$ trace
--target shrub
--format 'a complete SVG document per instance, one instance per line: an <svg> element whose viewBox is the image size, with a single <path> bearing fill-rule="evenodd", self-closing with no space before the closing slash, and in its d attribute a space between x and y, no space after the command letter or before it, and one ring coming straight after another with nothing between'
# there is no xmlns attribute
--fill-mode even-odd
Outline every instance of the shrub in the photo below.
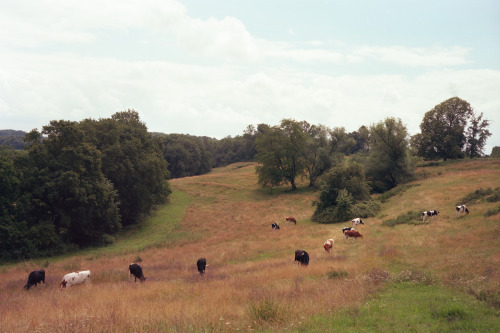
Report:
<svg viewBox="0 0 500 333"><path fill-rule="evenodd" d="M456 203L458 205L463 204L467 204L479 201L485 200L489 202L496 202L500 200L500 188L497 188L493 189L489 188L485 189L481 188L468 194L461 199L460 202Z"/></svg>
<svg viewBox="0 0 500 333"><path fill-rule="evenodd" d="M486 217L492 216L497 214L500 213L500 206L498 206L494 208L487 211L484 215Z"/></svg>
<svg viewBox="0 0 500 333"><path fill-rule="evenodd" d="M393 227L399 224L407 224L416 225L423 224L425 223L420 220L420 212L409 211L408 212L401 214L395 219L386 220L382 222L382 225L390 227Z"/></svg>
<svg viewBox="0 0 500 333"><path fill-rule="evenodd" d="M334 270L327 273L328 279L330 279L343 278L348 276L348 273L345 271L338 271Z"/></svg>
<svg viewBox="0 0 500 333"><path fill-rule="evenodd" d="M272 323L279 322L283 319L279 315L279 305L269 298L267 296L265 299L256 304L252 304L250 307L250 314L253 320L260 322Z"/></svg>
<svg viewBox="0 0 500 333"><path fill-rule="evenodd" d="M407 184L405 185L401 185L394 188L382 194L378 197L378 201L379 200L383 203L385 202L392 197L402 193L411 188L417 186L421 185L419 184Z"/></svg>

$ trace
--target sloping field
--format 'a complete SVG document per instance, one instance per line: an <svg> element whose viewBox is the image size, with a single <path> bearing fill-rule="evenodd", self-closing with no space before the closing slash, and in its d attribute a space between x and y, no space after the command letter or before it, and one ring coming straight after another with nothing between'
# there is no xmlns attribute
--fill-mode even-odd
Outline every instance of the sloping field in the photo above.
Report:
<svg viewBox="0 0 500 333"><path fill-rule="evenodd" d="M206 175L173 180L174 195L170 204L159 208L156 214L140 229L126 231L115 244L107 248L88 250L72 256L44 259L0 267L0 332L66 332L70 331L153 332L271 331L336 332L389 332L500 331L500 214L484 217L486 212L500 204L479 199L468 204L471 214L456 219L455 205L467 194L480 188L500 188L500 160L483 160L451 163L419 169L415 185L385 201L378 217L366 219L358 229L365 237L355 241L342 239L341 228L350 224L318 225L310 221L317 193L301 182L297 191L289 193L287 187L264 191L256 185L255 164L241 163L218 169ZM410 210L418 211L437 209L441 214L423 224L407 224L385 227L382 223ZM58 291L59 280L68 272L87 269L92 271L91 283ZM43 267L46 271L46 284L28 291L23 290L29 272ZM129 279L127 269L130 262L139 262L147 279L142 285ZM295 249L307 250L311 259L308 267L293 265ZM206 275L200 276L196 270L196 259L206 257L208 265ZM325 252L322 245L327 238L336 239L331 255ZM285 216L295 216L297 225L285 222ZM281 230L271 230L272 222L280 222Z"/></svg>

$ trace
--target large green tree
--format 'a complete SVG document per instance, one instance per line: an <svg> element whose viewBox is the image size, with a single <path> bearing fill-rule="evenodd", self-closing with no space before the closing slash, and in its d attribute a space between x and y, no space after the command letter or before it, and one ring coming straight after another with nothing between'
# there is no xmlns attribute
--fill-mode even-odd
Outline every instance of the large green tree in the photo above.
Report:
<svg viewBox="0 0 500 333"><path fill-rule="evenodd" d="M306 166L306 162L304 158L304 148L306 141L306 136L300 123L294 120L284 118L279 126L270 127L266 125L258 125L259 133L256 139L256 159L259 163L256 169L259 178L258 182L263 186L277 186L284 183L286 184L290 183L292 190L296 190L296 179L305 174Z"/></svg>
<svg viewBox="0 0 500 333"><path fill-rule="evenodd" d="M51 121L49 125L44 126L41 133L33 129L28 138L29 149L27 159L23 162L25 176L23 192L28 194L29 207L28 226L46 234L46 238L50 239L54 233L63 240L80 245L88 245L102 243L109 240L109 236L119 230L121 225L118 207L118 198L112 184L103 174L101 168L102 155L93 144L86 140L86 134L76 122L66 121ZM41 135L45 136L45 140L40 140Z"/></svg>
<svg viewBox="0 0 500 333"><path fill-rule="evenodd" d="M445 160L464 157L463 149L466 141L465 129L469 120L473 115L473 110L468 102L457 97L453 97L436 106L431 110L426 113L420 125L421 132L412 137L412 144L416 150L418 155L428 159L437 159L441 158Z"/></svg>
<svg viewBox="0 0 500 333"><path fill-rule="evenodd" d="M104 174L112 183L119 195L120 207L120 213L122 217L122 224L127 225L138 223L150 212L154 205L165 202L170 192L168 181L170 177L167 163L163 155L164 149L162 139L151 135L135 110L129 110L115 113L110 119L86 120L80 124L92 139L97 148L102 154L102 170Z"/></svg>
<svg viewBox="0 0 500 333"><path fill-rule="evenodd" d="M411 157L409 147L408 133L406 127L399 118L388 117L382 122L370 126L370 138L371 146L368 159L367 174L373 181L385 183L387 188L391 188L403 182L407 181L413 177L415 166Z"/></svg>

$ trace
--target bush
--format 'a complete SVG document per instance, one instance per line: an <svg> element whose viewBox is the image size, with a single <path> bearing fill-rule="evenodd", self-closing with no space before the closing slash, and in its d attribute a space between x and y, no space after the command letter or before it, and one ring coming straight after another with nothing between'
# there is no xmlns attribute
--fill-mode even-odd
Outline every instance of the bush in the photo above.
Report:
<svg viewBox="0 0 500 333"><path fill-rule="evenodd" d="M252 304L250 307L250 314L253 320L260 322L272 323L279 322L283 319L279 315L279 305L266 296L265 300L261 301L257 304Z"/></svg>
<svg viewBox="0 0 500 333"><path fill-rule="evenodd" d="M461 199L460 202L456 203L458 205L464 204L468 204L476 202L485 200L489 202L496 202L500 200L500 188L496 187L498 188L493 189L489 188L485 189L481 188L468 194Z"/></svg>
<svg viewBox="0 0 500 333"><path fill-rule="evenodd" d="M407 212L399 215L396 219L392 219L381 222L383 226L393 227L399 224L409 224L414 225L425 224L425 222L422 222L420 218L420 212L409 211Z"/></svg>
<svg viewBox="0 0 500 333"><path fill-rule="evenodd" d="M500 206L498 206L494 208L487 211L484 215L486 217L492 216L497 214L500 213Z"/></svg>

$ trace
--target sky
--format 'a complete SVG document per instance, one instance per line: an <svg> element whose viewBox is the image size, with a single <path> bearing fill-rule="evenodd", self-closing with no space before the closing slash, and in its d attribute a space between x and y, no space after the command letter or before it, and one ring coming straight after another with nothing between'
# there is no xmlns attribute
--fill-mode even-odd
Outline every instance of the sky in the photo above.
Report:
<svg viewBox="0 0 500 333"><path fill-rule="evenodd" d="M493 146L500 146L500 0L389 0L385 1L365 0L143 0L139 1L119 0L0 0L0 129L40 130L52 120L72 120L109 118L116 112L134 109L151 132L180 133L218 138L241 135L249 125L265 124L277 125L285 118L333 127L343 127L350 132L382 121L388 117L401 118L411 136L420 132L419 126L426 112L449 98L458 97L469 102L476 113L491 121L489 129L492 134L484 152L489 154Z"/></svg>

